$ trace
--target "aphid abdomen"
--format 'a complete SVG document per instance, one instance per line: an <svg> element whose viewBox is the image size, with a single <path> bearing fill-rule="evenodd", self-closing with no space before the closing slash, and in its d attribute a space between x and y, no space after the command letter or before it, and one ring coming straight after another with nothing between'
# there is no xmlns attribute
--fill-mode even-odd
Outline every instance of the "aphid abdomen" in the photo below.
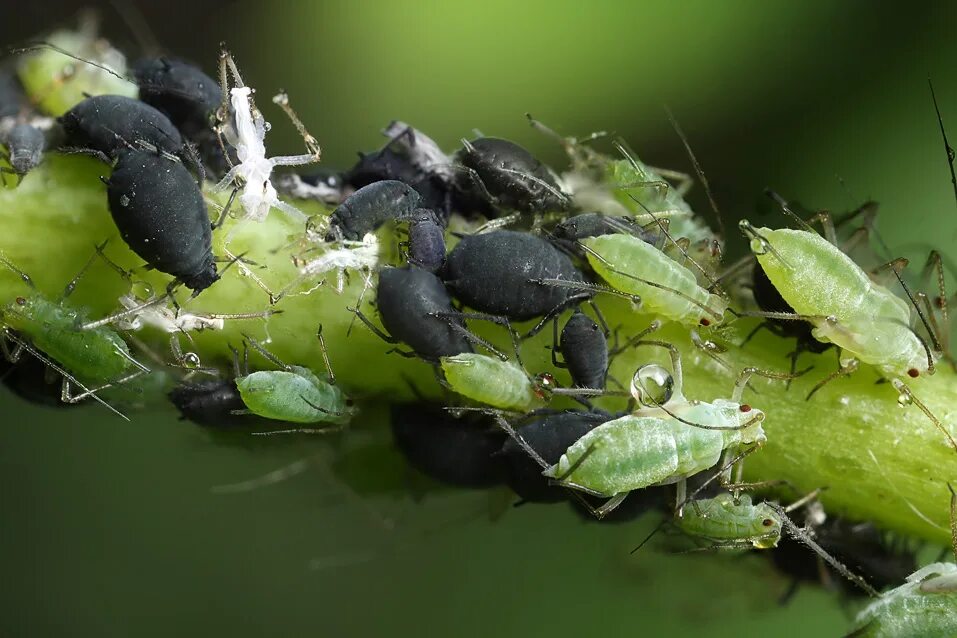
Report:
<svg viewBox="0 0 957 638"><path fill-rule="evenodd" d="M586 434L570 447L556 465L546 470L545 475L553 478L564 477L566 481L608 496L661 483L668 483L710 467L719 460L723 447L722 436L718 432L702 430L691 432L692 428L672 419L626 416L603 424ZM572 473L567 473L587 452L588 455Z"/></svg>
<svg viewBox="0 0 957 638"><path fill-rule="evenodd" d="M775 512L765 504L754 505L749 495L741 494L735 503L735 497L728 493L721 493L716 498L699 500L684 508L682 515L675 518L675 524L688 535L718 544L727 544L748 542L757 548L765 549L776 546L781 534L781 524Z"/></svg>
<svg viewBox="0 0 957 638"><path fill-rule="evenodd" d="M953 578L957 572L957 566L953 563L935 563L920 569L909 576L904 584L885 593L862 611L857 618L855 636L887 638L896 638L905 636L936 637L942 638L957 635L957 583L951 583L952 587L936 593L927 593L923 591L927 584L937 582L941 579Z"/></svg>
<svg viewBox="0 0 957 638"><path fill-rule="evenodd" d="M605 385L609 362L608 348L604 335L597 324L582 312L577 312L569 318L561 333L561 352L574 382L579 387L604 389Z"/></svg>
<svg viewBox="0 0 957 638"><path fill-rule="evenodd" d="M771 282L797 314L835 316L839 321L856 318L871 293L871 282L866 273L838 248L817 234L801 230L760 228L755 231L770 244L770 251L758 237L751 240L751 248Z"/></svg>
<svg viewBox="0 0 957 638"><path fill-rule="evenodd" d="M421 202L421 197L415 189L405 183L395 180L382 180L361 188L350 195L330 216L330 226L333 231L338 231L344 239L357 240L376 229L389 220L408 218ZM330 239L335 239L335 235L331 233Z"/></svg>
<svg viewBox="0 0 957 638"><path fill-rule="evenodd" d="M617 290L641 296L642 308L650 313L659 314L672 320L687 324L697 324L705 317L711 322L717 322L727 306L727 302L700 287L692 272L651 245L634 236L622 234L611 234L584 239L581 243L591 250L587 255L590 266L606 281ZM652 282L668 289L664 289L649 285L632 277ZM700 306L713 310L713 315Z"/></svg>
<svg viewBox="0 0 957 638"><path fill-rule="evenodd" d="M211 225L201 191L183 164L155 154L139 151L130 151L120 158L109 181L108 198L111 213L121 236L134 252L154 268L179 278L194 291L204 289L218 279L211 248Z"/></svg>
<svg viewBox="0 0 957 638"><path fill-rule="evenodd" d="M455 392L480 403L499 409L527 412L543 403L535 392L531 382L518 366L510 362L475 353L464 353L453 356L440 358L441 367L446 380Z"/></svg>
<svg viewBox="0 0 957 638"><path fill-rule="evenodd" d="M346 423L352 415L342 394L336 387L317 379L309 370L293 367L296 372L286 371L257 371L235 381L246 407L255 414L270 419L299 423ZM325 412L314 407L321 407Z"/></svg>
<svg viewBox="0 0 957 638"><path fill-rule="evenodd" d="M117 95L100 95L86 98L58 119L66 134L66 142L69 147L97 150L114 160L142 141L162 151L175 156L183 150L183 141L180 133L164 114L149 105L134 99Z"/></svg>

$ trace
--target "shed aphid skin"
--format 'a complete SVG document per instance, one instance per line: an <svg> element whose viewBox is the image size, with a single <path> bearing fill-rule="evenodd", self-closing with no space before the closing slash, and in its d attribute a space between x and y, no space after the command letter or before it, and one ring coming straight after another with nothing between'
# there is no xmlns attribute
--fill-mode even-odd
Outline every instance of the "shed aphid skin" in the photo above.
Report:
<svg viewBox="0 0 957 638"><path fill-rule="evenodd" d="M905 584L886 592L860 612L855 621L855 629L847 636L858 638L898 638L903 636L948 638L957 634L957 562L938 562L926 566L907 576ZM949 483L951 495L950 511L953 552L957 561L957 494Z"/></svg>
<svg viewBox="0 0 957 638"><path fill-rule="evenodd" d="M767 440L761 425L765 417L763 412L741 402L741 397L750 377L755 374L774 379L787 379L790 375L747 367L739 374L730 400L719 399L709 402L686 400L683 395L680 354L673 345L659 341L640 341L635 346L646 345L666 348L671 356L674 375L660 366L652 364L639 367L631 381L631 394L642 407L631 414L606 423L590 432L570 447L557 463L546 469L544 474L560 485L610 499L593 513L599 518L615 508L631 490L659 484L678 483L678 503L684 502L687 477L712 467L722 459L732 459L742 451L761 446ZM733 465L741 466L739 461L735 464L724 462L727 469L722 476L723 484L729 481Z"/></svg>
<svg viewBox="0 0 957 638"><path fill-rule="evenodd" d="M746 220L742 220L739 227L750 239L751 250L774 286L796 313L755 313L773 319L805 321L813 325L812 335L819 341L833 343L852 356L841 358L841 368L812 390L811 394L833 378L853 372L860 362L872 365L888 378L899 395L898 401L902 406L914 403L947 438L949 444L957 451L957 442L949 431L914 394L901 377L918 378L922 373L933 374L940 349L938 340L909 289L904 286L912 305L874 281L832 242L809 230L755 228ZM912 304L934 341L934 350L913 328ZM822 214L821 218L830 237L834 236L829 216ZM899 265L891 263L890 267L900 283L904 284L897 269Z"/></svg>
<svg viewBox="0 0 957 638"><path fill-rule="evenodd" d="M345 287L347 274L353 271L360 272L366 281L366 287L371 287L371 273L379 265L380 244L376 234L368 233L358 241L344 240L331 244L317 242L316 247L296 257L295 262L301 274L285 285L276 294L267 289L271 304L275 304L285 296L307 295L325 282L321 276L331 272L335 273L334 289L341 295ZM317 283L303 292L294 292L304 281L317 279ZM319 252L318 256L304 261L302 256L315 250Z"/></svg>
<svg viewBox="0 0 957 638"><path fill-rule="evenodd" d="M284 173L275 176L274 185L281 194L294 199L307 200L314 200L328 206L338 206L344 199L347 191L345 181L341 172L331 169L314 171L306 174Z"/></svg>
<svg viewBox="0 0 957 638"><path fill-rule="evenodd" d="M25 351L62 375L61 400L72 404L90 396L121 417L126 417L97 396L97 392L132 380L150 371L132 356L124 340L113 329L103 326L88 330L78 328L86 318L82 310L69 305L68 298L100 252L101 245L76 276L68 283L61 298L54 301L37 292L31 278L0 254L0 264L18 276L32 291L28 296L20 296L0 310L0 321L3 327L0 348L7 359L15 364ZM15 347L12 351L6 341L14 342ZM81 391L74 395L74 386Z"/></svg>
<svg viewBox="0 0 957 638"><path fill-rule="evenodd" d="M245 213L244 218L259 221L264 220L272 208L278 208L296 221L305 220L306 215L291 205L279 199L278 194L270 179L273 169L277 166L300 166L318 163L322 154L317 141L307 130L289 104L288 96L282 91L272 99L285 112L304 140L307 153L302 155L266 157L264 139L269 126L256 106L252 88L244 84L231 54L223 47L220 54L220 79L223 101L217 114L218 124L216 129L220 139L224 137L235 148L239 163L231 167L216 188L225 189L234 182L243 190L238 199ZM234 86L229 89L228 74L232 75Z"/></svg>
<svg viewBox="0 0 957 638"><path fill-rule="evenodd" d="M301 428L271 432L266 434L297 433L326 433L344 428L355 414L352 402L335 384L335 378L330 367L320 327L317 333L328 375L328 381L321 380L308 368L284 363L252 338L245 336L246 343L261 355L282 370L251 372L240 370L237 362L236 385L249 413L273 420L304 424L331 424L327 427L315 429Z"/></svg>

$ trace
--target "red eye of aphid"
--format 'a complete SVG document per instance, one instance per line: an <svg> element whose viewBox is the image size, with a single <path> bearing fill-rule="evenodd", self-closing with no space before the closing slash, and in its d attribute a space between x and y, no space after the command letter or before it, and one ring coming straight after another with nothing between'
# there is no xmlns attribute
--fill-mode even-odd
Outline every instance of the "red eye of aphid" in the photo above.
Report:
<svg viewBox="0 0 957 638"><path fill-rule="evenodd" d="M25 298L21 297L17 297L15 300L17 304L22 306L26 304L27 303Z"/></svg>
<svg viewBox="0 0 957 638"><path fill-rule="evenodd" d="M916 368L912 368L907 371L908 376L912 377L910 378L915 378L919 377L920 373Z"/></svg>
<svg viewBox="0 0 957 638"><path fill-rule="evenodd" d="M773 520L771 519L765 519L762 521L762 525L766 527L769 527L773 525Z"/></svg>
<svg viewBox="0 0 957 638"><path fill-rule="evenodd" d="M711 321L709 319L705 318L701 318L699 322L700 324L701 325L706 327L711 325Z"/></svg>
<svg viewBox="0 0 957 638"><path fill-rule="evenodd" d="M739 410L743 413L751 412L752 408L750 405L746 404L742 404L739 408Z"/></svg>

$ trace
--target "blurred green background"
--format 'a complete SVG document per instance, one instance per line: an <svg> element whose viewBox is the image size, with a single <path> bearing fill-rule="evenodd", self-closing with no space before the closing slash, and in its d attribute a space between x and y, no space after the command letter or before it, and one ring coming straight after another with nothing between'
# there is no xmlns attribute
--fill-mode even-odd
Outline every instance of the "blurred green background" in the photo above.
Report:
<svg viewBox="0 0 957 638"><path fill-rule="evenodd" d="M0 636L303 635L616 635L801 636L842 635L849 614L832 595L804 588L786 608L776 604L787 583L759 557L628 555L654 521L624 526L585 524L563 506L518 508L499 515L495 493L424 489L391 446L382 415L368 412L347 435L334 439L255 440L212 436L160 409L123 424L96 407L53 411L28 405L0 395L0 565ZM395 117L413 123L450 149L473 129L518 141L555 166L562 166L562 151L527 127L526 110L566 135L605 129L623 135L649 164L692 171L662 108L668 103L687 133L725 214L732 250L742 245L732 221L768 210L760 191L769 185L809 206L844 211L871 197L882 203L880 229L899 253L916 257L931 244L946 251L955 243L957 211L926 81L933 77L945 117L957 139L956 5L851 2L595 3L491 1L473 5L443 2L172 2L139 7L155 35L170 51L214 68L219 41L226 40L249 84L268 97L283 88L324 149L324 164L346 168L357 152L381 145L380 129ZM15 44L71 18L78 5L66 2L8 3L0 29L3 44ZM242 493L218 493L211 488L260 476L305 458L301 473L283 482ZM270 155L296 151L300 142L282 115L268 109ZM134 53L140 45L110 5L101 8L105 33ZM691 198L700 211L709 211L699 186Z"/></svg>

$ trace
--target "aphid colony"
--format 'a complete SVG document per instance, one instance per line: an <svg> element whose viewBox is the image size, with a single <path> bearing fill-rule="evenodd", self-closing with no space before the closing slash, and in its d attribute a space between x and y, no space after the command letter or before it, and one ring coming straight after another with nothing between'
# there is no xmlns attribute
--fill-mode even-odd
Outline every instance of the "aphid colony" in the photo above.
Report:
<svg viewBox="0 0 957 638"><path fill-rule="evenodd" d="M358 322L393 346L396 354L428 362L448 397L445 402L393 406L392 423L396 443L414 467L442 482L463 486L509 485L523 502L567 502L599 518L640 514L656 504L670 510L669 526L698 548L776 548L785 532L815 550L839 573L870 594L914 572L860 615L861 635L874 635L911 601L952 604L957 584L950 562L915 570L912 559L886 579L858 576L830 554L856 568L855 551L843 547L812 493L785 507L747 494L740 467L768 441L763 422L774 417L774 405L751 406L744 397L754 376L789 382L798 377L797 355L838 347L840 368L811 391L868 363L893 386L902 403L915 403L957 451L952 433L907 384L933 371L946 352L946 303L937 307L903 283L900 261L887 264L891 286L866 273L841 249L831 219L822 213L823 238L777 198L799 228L760 228L741 222L753 253L754 306L744 308L723 292L718 264L721 242L694 215L682 196L688 177L644 165L620 142L616 158L596 150L593 139L562 138L534 119L531 125L562 143L572 167L561 176L513 141L479 136L449 154L425 134L399 121L386 126L387 143L344 172L273 173L274 169L319 162L320 147L280 92L273 100L304 138L306 154L266 157L267 124L230 54L222 49L218 82L190 63L159 56L134 63L129 80L115 56L110 68L52 44L22 54L29 64L68 52L72 64L94 66L103 77L133 85L139 97L106 93L79 97L57 114L43 104L50 88L24 90L15 64L0 68L0 139L6 149L4 172L24 180L49 152L90 154L108 166L106 202L122 241L150 267L173 277L164 294L139 302L127 294L116 314L93 320L69 298L86 268L54 300L33 289L32 278L4 256L1 265L22 282L23 294L2 304L4 383L23 398L50 404L50 371L62 378L59 397L68 404L90 397L115 410L101 394L156 372L140 361L147 356L172 372L169 398L184 417L204 426L282 433L326 432L346 427L358 409L337 384L326 351L319 308L308 342L321 350L324 374L279 358L252 336L233 346L231 370L202 366L179 351L178 336L282 311L282 298L305 282L316 285L334 272L339 293L347 277L359 275L374 292L374 315L357 300L351 310ZM313 258L295 257L299 274L268 298L269 309L244 315L190 314L175 297L180 284L198 295L221 280L220 260L243 265L244 256L214 256L213 237L230 213L249 224L264 220L276 208L298 226ZM711 337L715 328L745 314L762 317L770 331L799 340L789 372L751 367L732 371ZM680 350L655 335L667 322L683 327L698 353L714 358L731 394L706 401L686 398ZM653 320L611 331L593 299L598 295L618 297ZM172 362L154 351L134 353L123 336L145 324L171 334ZM523 341L551 326L553 371L528 371L522 356ZM625 387L609 373L613 360L625 351L642 353ZM210 177L231 196L211 219L203 188ZM311 200L333 208L330 214L309 218L288 200ZM401 234L399 260L383 259L381 245ZM120 278L130 275L104 257L101 244L89 259L107 261ZM788 515L791 511L817 512L798 527ZM944 612L941 627L957 628L957 611ZM565 388L555 375L565 368L572 382ZM512 325L530 322L524 335ZM66 85L76 78L50 78Z"/></svg>

